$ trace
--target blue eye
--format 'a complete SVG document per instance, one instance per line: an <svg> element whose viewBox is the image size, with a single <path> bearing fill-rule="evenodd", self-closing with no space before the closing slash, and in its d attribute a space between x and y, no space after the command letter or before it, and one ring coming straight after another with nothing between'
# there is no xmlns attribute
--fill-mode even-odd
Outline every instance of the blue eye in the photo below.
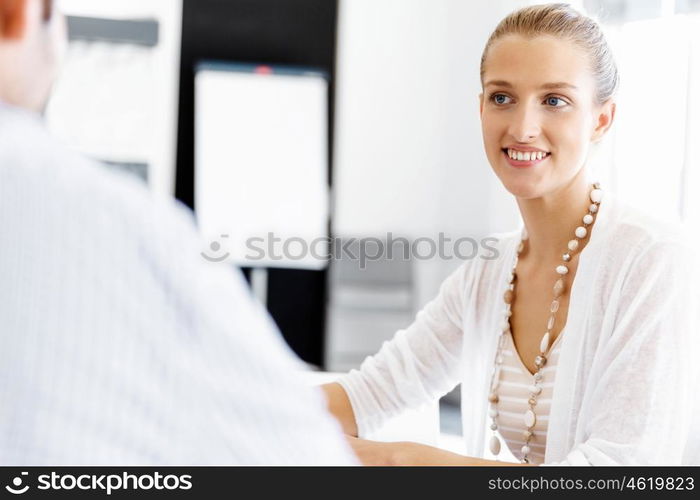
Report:
<svg viewBox="0 0 700 500"><path fill-rule="evenodd" d="M492 101L499 105L508 104L508 99L510 99L509 97L504 94L494 94L490 97Z"/></svg>
<svg viewBox="0 0 700 500"><path fill-rule="evenodd" d="M568 104L567 102L562 99L558 97L552 96L548 97L547 97L545 101L547 105L554 107L563 107L563 106ZM557 103L562 103L558 105Z"/></svg>

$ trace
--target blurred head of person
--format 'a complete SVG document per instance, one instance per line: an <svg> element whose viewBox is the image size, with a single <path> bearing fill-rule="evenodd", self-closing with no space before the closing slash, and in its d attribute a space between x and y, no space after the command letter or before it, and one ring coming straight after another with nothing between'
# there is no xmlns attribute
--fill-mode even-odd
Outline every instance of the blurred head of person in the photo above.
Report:
<svg viewBox="0 0 700 500"><path fill-rule="evenodd" d="M64 17L58 12L54 0L0 0L0 100L10 105L37 111L42 111L47 101L66 46L66 26Z"/></svg>

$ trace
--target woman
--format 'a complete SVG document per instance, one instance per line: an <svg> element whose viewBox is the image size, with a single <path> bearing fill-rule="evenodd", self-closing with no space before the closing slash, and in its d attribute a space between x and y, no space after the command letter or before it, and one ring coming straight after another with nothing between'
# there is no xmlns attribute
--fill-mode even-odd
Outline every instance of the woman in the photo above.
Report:
<svg viewBox="0 0 700 500"><path fill-rule="evenodd" d="M522 465L555 464L667 464L698 463L692 385L697 379L694 358L698 352L696 334L698 302L693 297L689 272L694 256L679 230L616 202L602 187L589 181L586 160L592 145L602 139L613 123L618 75L615 63L598 24L563 3L524 8L505 17L488 40L482 58L480 108L484 144L489 162L506 189L515 196L525 228L499 237L497 260L468 260L442 283L439 295L374 356L336 382L324 386L330 408L348 435L362 437L402 410L435 400L462 382L462 418L468 457L414 443L384 443L348 438L365 464L514 464L480 458L487 446L497 458L507 445Z"/></svg>

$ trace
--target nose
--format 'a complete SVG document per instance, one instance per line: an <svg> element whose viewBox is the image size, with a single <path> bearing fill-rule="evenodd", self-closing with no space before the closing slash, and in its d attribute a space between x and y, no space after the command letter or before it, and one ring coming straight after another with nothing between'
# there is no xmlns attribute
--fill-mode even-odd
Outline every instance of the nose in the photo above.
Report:
<svg viewBox="0 0 700 500"><path fill-rule="evenodd" d="M541 133L541 127L539 113L535 106L526 104L522 104L515 109L510 122L508 132L513 137L516 142L529 142Z"/></svg>

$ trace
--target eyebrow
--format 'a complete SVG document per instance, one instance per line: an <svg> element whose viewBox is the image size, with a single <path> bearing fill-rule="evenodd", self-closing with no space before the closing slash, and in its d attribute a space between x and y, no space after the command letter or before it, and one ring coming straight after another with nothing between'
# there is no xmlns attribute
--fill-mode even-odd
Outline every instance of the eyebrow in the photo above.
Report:
<svg viewBox="0 0 700 500"><path fill-rule="evenodd" d="M540 89L550 89L563 88L575 90L578 90L576 86L565 82L555 82L551 83L546 83L540 86ZM497 86L509 88L513 88L512 84L506 81L502 80L491 80L484 85L485 87L492 86Z"/></svg>

